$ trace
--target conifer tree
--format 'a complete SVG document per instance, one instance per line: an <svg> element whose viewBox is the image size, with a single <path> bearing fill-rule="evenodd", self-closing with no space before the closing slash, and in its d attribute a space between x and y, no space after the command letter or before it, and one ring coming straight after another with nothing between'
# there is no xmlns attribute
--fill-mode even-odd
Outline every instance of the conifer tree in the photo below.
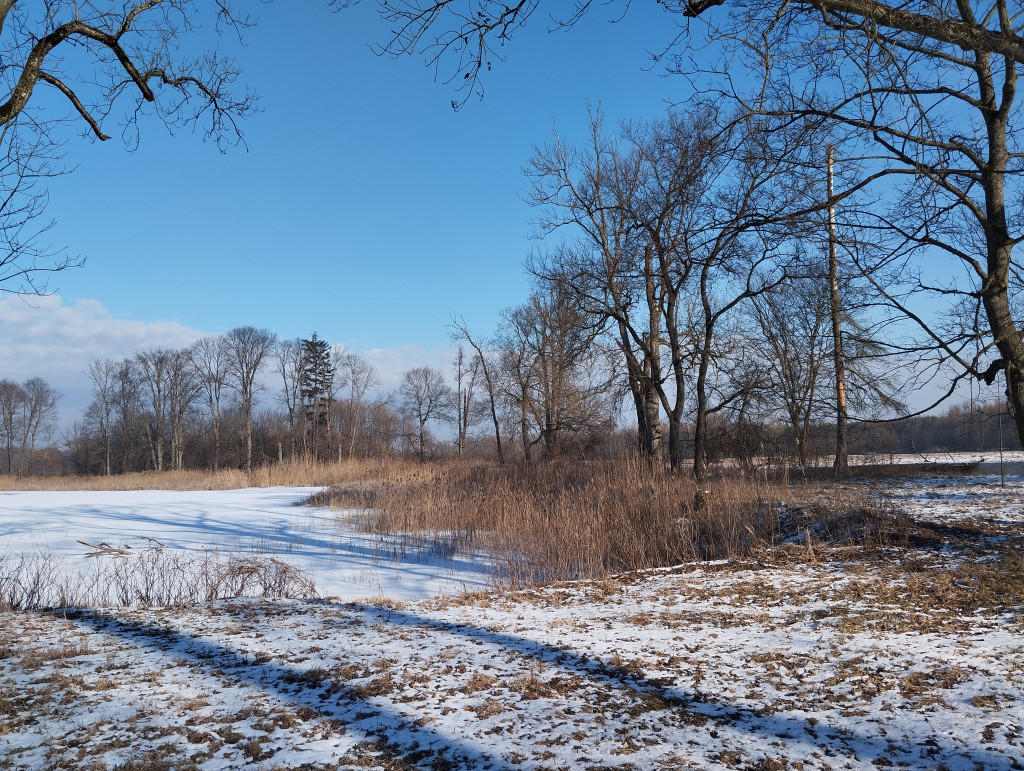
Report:
<svg viewBox="0 0 1024 771"><path fill-rule="evenodd" d="M318 457L318 447L321 439L325 439L329 450L330 440L330 412L334 389L335 368L331 360L329 343L321 338L314 332L311 338L301 340L301 361L302 383L301 394L307 431L310 439L309 446L314 457Z"/></svg>

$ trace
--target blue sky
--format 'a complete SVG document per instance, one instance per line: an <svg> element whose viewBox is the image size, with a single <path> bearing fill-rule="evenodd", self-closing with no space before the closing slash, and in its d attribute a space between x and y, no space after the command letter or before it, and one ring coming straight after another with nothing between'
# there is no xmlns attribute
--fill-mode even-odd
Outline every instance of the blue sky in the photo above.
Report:
<svg viewBox="0 0 1024 771"><path fill-rule="evenodd" d="M30 309L7 297L0 318L21 324L27 338L37 326L53 335L83 324L76 308L94 324L96 340L37 356L9 349L1 363L8 377L51 376L66 393L92 355L128 356L138 344L165 344L242 325L267 327L286 339L313 333L399 367L448 361L450 346L445 325L454 312L482 333L494 328L500 309L524 301L528 287L521 261L535 246L522 169L534 144L550 140L554 126L571 142L584 138L588 102L599 103L609 120L653 117L689 94L685 80L652 69L648 52L673 37L673 18L655 8L634 7L622 22L609 23L612 11L600 5L574 29L551 32L548 17L538 12L485 82L485 100L471 99L459 113L452 110L453 89L435 81L422 56L395 60L374 55L368 45L385 40L388 31L369 2L334 14L324 2L259 4L260 25L248 33L239 57L246 81L260 93L262 111L244 122L246 145L224 153L186 130L171 138L157 121L144 122L139 149L128 153L113 122L104 126L116 138L102 143L74 137L67 145L67 160L78 168L51 183L52 241L88 258L85 268L56 275L50 284L57 297ZM64 412L80 408L81 396L69 395Z"/></svg>

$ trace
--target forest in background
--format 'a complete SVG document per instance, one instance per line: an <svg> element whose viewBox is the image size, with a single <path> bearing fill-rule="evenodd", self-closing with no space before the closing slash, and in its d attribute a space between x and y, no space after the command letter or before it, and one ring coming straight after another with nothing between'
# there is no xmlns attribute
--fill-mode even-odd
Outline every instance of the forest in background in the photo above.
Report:
<svg viewBox="0 0 1024 771"><path fill-rule="evenodd" d="M233 381L225 359L206 373L220 373L212 385L200 375L199 361L224 339L210 337L183 351L150 350L120 361L98 360L89 368L95 397L88 410L67 429L58 429L59 393L39 377L22 384L0 379L0 473L18 475L119 474L150 470L247 468L286 462L403 457L437 460L459 456L498 459L491 408L479 362L459 350L448 374L427 367L408 371L400 390L380 393L378 376L370 362L338 346L328 346L314 335L307 341L273 341L262 359L252 393L251 454L240 382ZM895 454L1021 451L1013 423L1002 404L976 401L953 405L941 413L877 423L853 423L850 438L850 452L884 464ZM500 429L515 440L503 448L506 460L522 462L531 448L530 459L620 457L641 452L637 431L597 408L588 421L560 428L556 455L542 440L543 409L527 414L527 444L514 432L523 430L521 404L505 397L495 407ZM794 430L777 413L762 422L715 415L709 428L708 461L713 465L738 460L747 465L799 465ZM835 424L824 420L812 424L807 439L807 466L828 466L834 462ZM319 352L321 385L302 387L303 344ZM692 457L693 425L683 425L683 442ZM607 393L600 407L615 407L614 392Z"/></svg>

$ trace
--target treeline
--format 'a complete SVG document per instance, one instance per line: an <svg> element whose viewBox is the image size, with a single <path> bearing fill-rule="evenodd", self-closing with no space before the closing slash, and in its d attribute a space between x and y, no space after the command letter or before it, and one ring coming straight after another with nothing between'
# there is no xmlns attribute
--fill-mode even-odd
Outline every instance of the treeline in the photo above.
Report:
<svg viewBox="0 0 1024 771"><path fill-rule="evenodd" d="M94 359L88 370L94 401L67 433L61 448L49 443L55 431L60 394L39 377L21 384L0 380L0 422L4 474L116 474L145 470L247 468L285 461L412 456L423 459L465 454L502 460L529 461L567 455L582 458L618 456L643 450L636 429L621 426L623 384L614 380L614 356L587 333L572 343L583 327L552 325L547 305L535 303L505 312L499 332L488 349L459 346L448 374L426 366L408 370L396 392L380 393L378 372L363 357L317 338L278 341L272 333L244 326L225 335L206 337L186 349L148 349L122 360ZM907 418L893 422L856 424L851 433L851 451L884 462L890 454L1021 450L1012 421L1000 403L958 404L940 415ZM778 413L763 421L720 415L711 417L705 450L708 462L745 466L801 463L797 447L802 443L806 465L832 464L836 426L826 421L812 424L799 443L792 426ZM687 420L679 429L685 458L692 459L695 425Z"/></svg>
<svg viewBox="0 0 1024 771"><path fill-rule="evenodd" d="M975 403L968 402L951 407L939 415L918 416L884 424L867 424L857 429L853 451L864 454L890 454L979 452L1018 451L1023 449L1013 420L1008 413L1004 402L992 401Z"/></svg>
<svg viewBox="0 0 1024 771"><path fill-rule="evenodd" d="M282 341L271 331L242 326L225 334L205 337L186 349L148 348L122 360L96 359L88 368L93 398L86 412L67 434L64 455L65 471L106 475L148 470L244 468L297 460L323 461L404 454L424 460L458 453L531 460L567 454L587 455L606 454L615 444L618 405L612 367L592 334L576 337L580 318L550 317L551 308L542 304L509 312L503 350L458 347L449 374L425 365L407 370L394 391L381 392L379 373L366 358L317 337ZM519 440L510 444L506 438L518 432Z"/></svg>
<svg viewBox="0 0 1024 771"><path fill-rule="evenodd" d="M94 397L82 418L73 426L66 441L66 465L75 473L109 475L143 470L253 468L267 463L302 458L324 460L337 457L368 457L400 450L405 425L387 400L369 396L380 380L372 365L357 355L317 338L282 341L270 330L242 326L222 335L207 336L185 349L152 348L121 360L93 359L87 373Z"/></svg>

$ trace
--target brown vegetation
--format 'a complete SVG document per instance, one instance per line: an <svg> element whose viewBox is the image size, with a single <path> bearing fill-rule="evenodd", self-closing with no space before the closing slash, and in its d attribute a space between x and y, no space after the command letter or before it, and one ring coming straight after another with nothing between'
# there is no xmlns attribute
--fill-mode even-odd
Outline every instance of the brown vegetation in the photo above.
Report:
<svg viewBox="0 0 1024 771"><path fill-rule="evenodd" d="M653 468L641 459L609 461L569 461L500 465L471 458L431 464L393 458L324 464L287 463L252 471L178 471L103 477L0 478L0 489L64 489L121 490L161 488L195 490L277 485L323 487L305 503L347 510L346 522L365 531L401 537L403 543L426 544L449 555L476 551L493 555L496 585L511 587L578 579L604 579L612 575L708 560L784 563L830 559L891 566L927 595L956 593L967 579L970 595L998 606L1011 606L1022 589L1006 575L1020 575L1019 560L994 548L998 528L978 522L943 525L917 521L874 497L868 482L843 486L808 483L793 486L734 473L702 484L700 509L693 506L698 489L692 477ZM38 557L33 565L0 561L20 582L7 581L6 607L67 604L64 594L82 601L82 587L61 587L57 597L46 575L58 573L51 560ZM126 563L110 586L130 587L131 598L111 597L115 603L147 603ZM233 596L238 588L219 579L211 596ZM157 559L143 571L150 586L166 561ZM287 596L291 590L259 586L256 595ZM159 592L162 602L180 603L187 593ZM255 575L264 571L228 570L231 575ZM954 570L957 560L973 566L965 572ZM95 580L87 593L96 595L100 588Z"/></svg>
<svg viewBox="0 0 1024 771"><path fill-rule="evenodd" d="M0 476L0 492L34 490L74 490L103 491L134 490L224 490L254 487L291 486L321 487L366 481L403 479L417 473L423 473L423 466L400 458L382 458L373 460L354 459L332 464L297 461L261 467L248 472L241 469L224 469L217 471L192 469L157 472L149 471L107 476L89 475L39 476Z"/></svg>
<svg viewBox="0 0 1024 771"><path fill-rule="evenodd" d="M742 557L775 539L777 504L784 488L735 476L705 483L707 505L698 510L688 504L695 499L696 485L688 475L671 475L641 462L556 462L528 465L501 465L468 461L396 469L388 476L336 484L310 498L309 503L359 511L359 525L372 532L439 535L464 548L476 546L497 555L500 573L512 585L544 581L602 577L612 573L672 565L685 561Z"/></svg>

